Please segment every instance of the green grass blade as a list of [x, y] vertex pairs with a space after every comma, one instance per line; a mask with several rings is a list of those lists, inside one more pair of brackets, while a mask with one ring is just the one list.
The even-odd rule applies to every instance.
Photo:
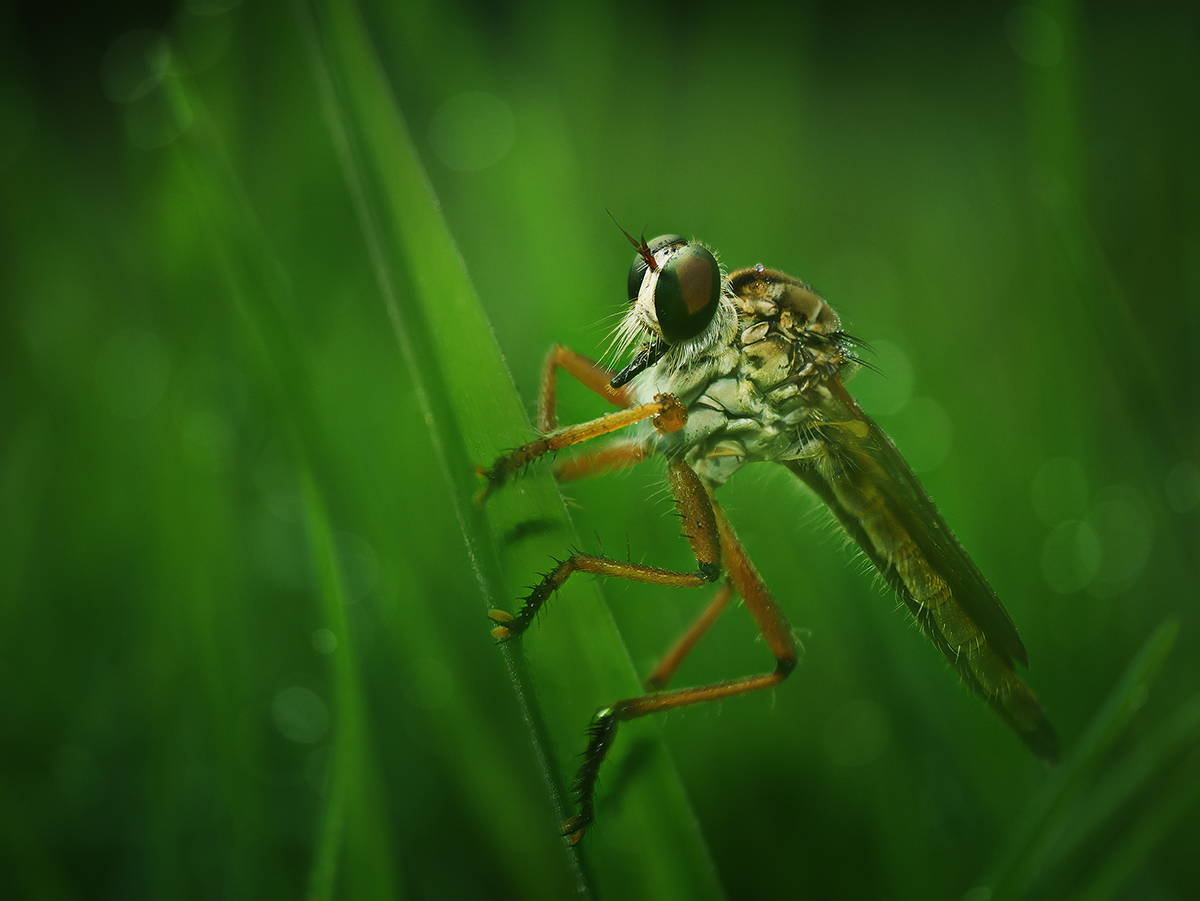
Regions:
[[1144, 705], [1149, 687], [1167, 659], [1179, 629], [1178, 621], [1169, 620], [1158, 627], [1135, 657], [1084, 734], [1031, 805], [1023, 822], [1016, 828], [982, 884], [992, 886], [992, 897], [997, 899], [1021, 897], [1042, 871], [1051, 868], [1061, 853], [1056, 841], [1064, 828], [1072, 805], [1091, 784], [1107, 755], [1138, 709]]
[[[523, 649], [488, 647], [486, 607], [511, 607], [518, 588], [572, 541], [561, 496], [547, 475], [535, 474], [493, 500], [485, 513], [473, 507], [474, 466], [530, 435], [528, 420], [405, 129], [405, 125], [352, 4], [331, 3], [302, 8], [314, 70], [393, 326], [405, 357], [420, 387], [426, 420], [439, 453], [481, 593], [478, 654], [505, 654], [555, 810], [543, 827], [550, 832], [569, 812], [564, 787], [583, 744], [587, 716], [598, 704], [641, 691], [610, 617], [592, 585], [571, 583], [528, 646], [537, 659], [528, 667]], [[708, 859], [677, 778], [649, 722], [628, 726], [606, 772], [611, 782], [626, 782], [618, 799], [600, 805], [601, 823], [579, 851], [560, 846], [579, 892], [620, 893], [634, 898], [712, 897], [718, 894]], [[537, 536], [499, 547], [493, 539], [532, 521], [542, 526]], [[617, 779], [631, 764], [638, 768], [632, 779]], [[489, 796], [478, 800], [489, 805], [503, 802]], [[539, 674], [536, 688], [530, 670]]]
[[1092, 875], [1084, 887], [1073, 887], [1081, 897], [1096, 901], [1117, 896], [1153, 850], [1170, 835], [1177, 823], [1194, 808], [1200, 796], [1200, 698], [1199, 694], [1176, 709], [1170, 717], [1153, 729], [1123, 761], [1111, 767], [1106, 779], [1094, 789], [1077, 816], [1073, 834], [1063, 839], [1060, 856], [1065, 859], [1076, 847], [1103, 843], [1103, 850], [1084, 860], [1103, 859], [1101, 867], [1079, 866], [1078, 871]]
[[1153, 797], [1136, 812], [1119, 845], [1104, 856], [1102, 865], [1094, 871], [1092, 879], [1075, 895], [1080, 901], [1104, 901], [1118, 896], [1155, 848], [1161, 844], [1184, 817], [1195, 809], [1200, 797], [1200, 777], [1197, 773], [1195, 756], [1180, 770], [1170, 786]]
[[334, 898], [339, 857], [345, 853], [349, 865], [345, 869], [345, 896], [356, 898], [400, 898], [390, 847], [390, 829], [380, 803], [379, 783], [363, 711], [363, 693], [353, 641], [346, 615], [344, 587], [336, 547], [317, 485], [309, 471], [301, 471], [301, 481], [312, 553], [316, 565], [321, 611], [338, 644], [331, 660], [337, 716], [326, 809], [310, 873], [308, 897], [317, 901]]
[[340, 882], [352, 897], [400, 898], [386, 815], [379, 801], [380, 794], [365, 720], [363, 691], [357, 672], [358, 665], [345, 614], [345, 600], [332, 535], [312, 459], [321, 463], [326, 491], [336, 481], [332, 450], [320, 427], [321, 419], [298, 345], [282, 312], [282, 290], [270, 248], [258, 229], [253, 210], [234, 173], [214, 142], [197, 97], [188, 95], [179, 79], [170, 77], [169, 87], [176, 114], [195, 121], [194, 133], [180, 145], [179, 153], [197, 200], [207, 217], [216, 257], [223, 262], [228, 285], [249, 334], [253, 336], [260, 381], [273, 389], [275, 410], [291, 462], [299, 476], [322, 617], [337, 638], [338, 648], [331, 661], [336, 722], [325, 809], [309, 874], [309, 896], [315, 899], [332, 899]]

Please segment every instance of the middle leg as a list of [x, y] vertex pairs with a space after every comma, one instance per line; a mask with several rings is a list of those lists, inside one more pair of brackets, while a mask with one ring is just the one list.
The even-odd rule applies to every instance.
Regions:
[[[654, 713], [703, 702], [718, 700], [777, 685], [792, 672], [798, 662], [798, 646], [782, 610], [754, 567], [711, 491], [706, 491], [705, 499], [715, 521], [720, 539], [722, 557], [731, 585], [739, 592], [775, 659], [775, 668], [769, 672], [698, 687], [651, 693], [622, 700], [597, 712], [589, 729], [589, 741], [576, 779], [575, 790], [579, 813], [563, 824], [562, 831], [571, 844], [577, 844], [594, 818], [594, 794], [600, 768], [612, 746], [620, 723]], [[677, 659], [666, 670], [662, 664], [650, 679], [659, 676], [664, 683], [674, 668], [724, 606], [728, 599], [727, 594], [717, 598], [690, 634], [696, 633], [695, 640], [683, 647]]]
[[697, 587], [713, 582], [720, 577], [721, 543], [717, 521], [705, 490], [694, 470], [681, 460], [671, 460], [668, 465], [668, 482], [684, 527], [684, 533], [691, 546], [697, 562], [697, 571], [689, 573], [621, 561], [599, 555], [573, 553], [542, 578], [515, 616], [504, 611], [494, 609], [488, 614], [497, 624], [491, 634], [499, 641], [507, 640], [524, 632], [552, 594], [562, 587], [573, 572], [582, 572], [671, 587]]

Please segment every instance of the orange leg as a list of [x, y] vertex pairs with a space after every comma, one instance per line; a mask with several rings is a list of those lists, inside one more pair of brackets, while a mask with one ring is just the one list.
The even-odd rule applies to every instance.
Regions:
[[[524, 631], [548, 598], [576, 570], [677, 587], [696, 586], [715, 579], [720, 571], [713, 556], [719, 551], [731, 584], [739, 592], [776, 661], [774, 671], [699, 687], [657, 692], [622, 700], [597, 712], [589, 729], [589, 742], [574, 786], [579, 813], [563, 824], [562, 832], [575, 845], [594, 819], [594, 794], [600, 768], [612, 745], [620, 722], [692, 704], [718, 700], [777, 685], [796, 667], [798, 648], [786, 618], [749, 559], [710, 490], [706, 490], [690, 466], [678, 459], [669, 462], [669, 483], [699, 566], [697, 573], [679, 573], [575, 553], [543, 578], [516, 617], [494, 610], [491, 615], [498, 624], [492, 635], [503, 641]], [[679, 652], [674, 663], [666, 662], [655, 672], [665, 680], [726, 603], [730, 592], [724, 590], [689, 634], [693, 640]]]
[[[523, 634], [548, 600], [577, 571], [672, 587], [697, 587], [717, 580], [723, 564], [729, 580], [698, 621], [655, 670], [648, 684], [663, 686], [727, 604], [734, 588], [742, 597], [777, 663], [771, 672], [704, 686], [652, 693], [623, 700], [598, 711], [589, 730], [589, 742], [575, 784], [579, 813], [563, 824], [563, 833], [575, 845], [594, 818], [594, 793], [599, 771], [622, 721], [704, 701], [718, 700], [778, 684], [795, 668], [798, 648], [785, 617], [750, 561], [710, 490], [705, 488], [694, 470], [680, 459], [668, 463], [668, 481], [698, 566], [693, 574], [614, 560], [603, 556], [573, 553], [542, 578], [515, 616], [496, 609], [490, 612], [494, 637], [501, 642]], [[475, 498], [481, 504], [521, 467], [545, 455], [651, 418], [657, 430], [667, 433], [679, 430], [687, 421], [686, 409], [675, 396], [660, 393], [653, 402], [632, 407], [628, 389], [611, 387], [612, 373], [587, 358], [559, 345], [546, 357], [539, 400], [539, 426], [548, 433], [497, 459], [490, 470], [478, 469], [487, 482]], [[556, 375], [561, 366], [589, 388], [625, 410], [580, 424], [556, 430]], [[596, 454], [569, 461], [558, 468], [559, 478], [580, 478], [637, 464], [649, 454], [644, 443], [633, 441], [610, 446]]]
[[549, 352], [544, 362], [538, 408], [538, 427], [541, 432], [551, 432], [557, 427], [556, 406], [556, 383], [557, 369], [561, 367], [577, 379], [581, 384], [603, 397], [615, 406], [626, 407], [631, 406], [631, 396], [626, 388], [612, 389], [611, 384], [614, 373], [581, 354], [562, 345], [555, 345]]
[[759, 631], [777, 663], [777, 673], [786, 676], [797, 665], [798, 646], [790, 625], [782, 609], [769, 590], [747, 555], [711, 490], [708, 495], [717, 522], [722, 548], [723, 561], [730, 580], [742, 598]]
[[[612, 388], [613, 372], [564, 345], [554, 345], [546, 356], [543, 367], [538, 404], [538, 428], [542, 436], [495, 460], [490, 470], [477, 466], [477, 474], [488, 482], [476, 495], [476, 503], [482, 504], [519, 469], [540, 456], [620, 429], [647, 418], [655, 417], [655, 426], [664, 432], [677, 431], [686, 421], [686, 411], [678, 400], [668, 395], [659, 395], [653, 403], [634, 407], [629, 388]], [[563, 429], [557, 429], [557, 370], [563, 368], [586, 387], [615, 405], [625, 409], [621, 412]], [[594, 464], [588, 460], [561, 466], [567, 479], [611, 471], [633, 465], [649, 455], [644, 450], [640, 458], [612, 451], [601, 451]]]
[[716, 580], [719, 576], [721, 551], [718, 525], [704, 488], [694, 470], [681, 460], [671, 460], [668, 466], [668, 481], [698, 565], [697, 572], [687, 573], [616, 560], [602, 556], [574, 552], [549, 572], [533, 590], [515, 616], [495, 608], [488, 614], [497, 624], [492, 631], [492, 636], [501, 642], [524, 632], [553, 593], [560, 589], [575, 571], [671, 587], [698, 587]]
[[555, 464], [552, 470], [557, 481], [572, 481], [618, 471], [634, 466], [650, 457], [652, 453], [641, 440], [634, 439], [625, 441], [615, 441], [594, 452], [589, 452]]
[[600, 767], [612, 746], [620, 722], [654, 713], [701, 702], [718, 700], [777, 685], [796, 667], [798, 647], [784, 614], [753, 566], [712, 494], [708, 490], [707, 499], [717, 525], [723, 560], [730, 581], [741, 595], [776, 661], [774, 671], [705, 686], [653, 693], [620, 701], [597, 712], [589, 729], [589, 742], [575, 784], [579, 813], [562, 825], [562, 831], [572, 845], [578, 842], [594, 818], [594, 791]]
[[733, 593], [732, 583], [727, 579], [709, 605], [687, 631], [663, 657], [655, 669], [646, 680], [645, 684], [648, 689], [656, 691], [664, 689], [684, 659], [709, 629], [726, 607]]
[[491, 469], [478, 468], [477, 473], [488, 481], [476, 496], [476, 503], [482, 504], [516, 472], [539, 457], [612, 432], [652, 417], [656, 428], [664, 432], [673, 432], [683, 427], [687, 418], [686, 410], [677, 398], [668, 394], [660, 394], [651, 402], [606, 415], [590, 421], [552, 431], [496, 459]]

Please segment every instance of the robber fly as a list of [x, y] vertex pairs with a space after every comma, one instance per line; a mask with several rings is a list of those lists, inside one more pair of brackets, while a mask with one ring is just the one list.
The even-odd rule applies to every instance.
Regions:
[[[576, 571], [671, 587], [698, 587], [724, 579], [712, 603], [646, 680], [649, 693], [607, 705], [595, 714], [575, 786], [578, 813], [563, 824], [563, 834], [576, 844], [593, 820], [596, 778], [621, 722], [664, 710], [776, 686], [797, 666], [797, 644], [783, 611], [753, 566], [716, 499], [715, 490], [745, 464], [764, 460], [783, 464], [805, 483], [829, 508], [959, 674], [1042, 759], [1055, 761], [1059, 740], [1036, 697], [1015, 672], [1014, 661], [1027, 665], [1027, 653], [1007, 612], [886, 434], [864, 413], [842, 383], [858, 363], [837, 314], [808, 284], [760, 265], [723, 274], [713, 253], [702, 244], [673, 234], [640, 241], [625, 233], [637, 251], [628, 279], [629, 308], [616, 332], [619, 355], [633, 351], [632, 361], [617, 374], [562, 345], [552, 348], [544, 365], [539, 404], [539, 438], [503, 456], [479, 473], [486, 481], [477, 498], [481, 503], [531, 460], [619, 430], [634, 433], [555, 467], [561, 480], [627, 468], [655, 455], [666, 458], [667, 480], [698, 566], [694, 572], [675, 571], [584, 553], [572, 553], [539, 581], [515, 615], [492, 609], [493, 635], [500, 642], [522, 635], [551, 595]], [[700, 687], [664, 690], [680, 663], [737, 591], [776, 661], [773, 671]], [[555, 411], [557, 369], [561, 368], [622, 410], [582, 424], [558, 428]]]

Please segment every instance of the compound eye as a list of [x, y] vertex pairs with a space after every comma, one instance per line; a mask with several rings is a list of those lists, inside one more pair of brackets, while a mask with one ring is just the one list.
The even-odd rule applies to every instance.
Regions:
[[721, 289], [720, 271], [716, 259], [708, 249], [699, 244], [692, 243], [676, 252], [662, 267], [654, 292], [655, 310], [664, 341], [674, 343], [691, 338], [701, 333], [711, 322], [717, 308]]
[[[627, 297], [631, 301], [637, 298], [643, 280], [649, 266], [640, 252], [635, 258], [629, 272], [627, 287]], [[652, 256], [658, 251], [666, 247], [674, 245], [686, 245], [686, 239], [678, 235], [663, 235], [649, 242], [645, 247]]]

